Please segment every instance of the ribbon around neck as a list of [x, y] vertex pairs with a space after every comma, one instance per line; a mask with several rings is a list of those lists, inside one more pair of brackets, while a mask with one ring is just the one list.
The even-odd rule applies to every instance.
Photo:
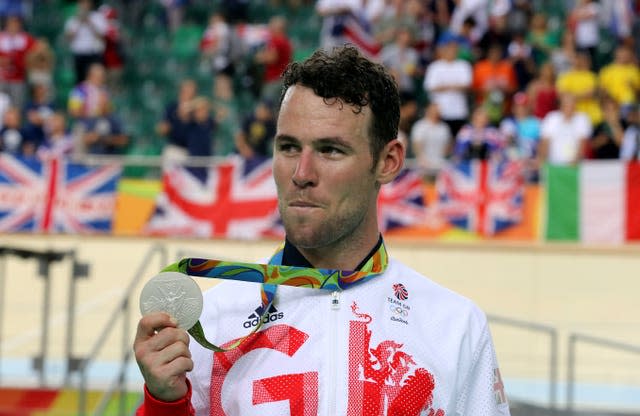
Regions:
[[260, 329], [275, 297], [277, 286], [281, 285], [337, 291], [341, 291], [358, 284], [363, 283], [383, 273], [388, 265], [388, 256], [383, 242], [381, 242], [378, 249], [359, 270], [347, 271], [336, 269], [320, 269], [304, 267], [281, 265], [284, 245], [280, 247], [270, 260], [269, 264], [260, 264], [193, 258], [185, 258], [164, 268], [162, 272], [173, 271], [196, 277], [214, 278], [261, 283], [261, 306], [262, 312], [259, 318], [258, 325], [248, 334], [223, 348], [213, 344], [206, 339], [202, 325], [199, 321], [188, 331], [195, 340], [205, 348], [218, 352], [224, 352], [234, 349], [248, 337]]

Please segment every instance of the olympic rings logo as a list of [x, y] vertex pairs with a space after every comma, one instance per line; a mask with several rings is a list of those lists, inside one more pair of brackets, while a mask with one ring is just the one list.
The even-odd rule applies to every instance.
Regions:
[[405, 317], [409, 316], [408, 315], [408, 311], [405, 309], [399, 306], [394, 305], [390, 305], [389, 308], [389, 309], [393, 314], [398, 315]]

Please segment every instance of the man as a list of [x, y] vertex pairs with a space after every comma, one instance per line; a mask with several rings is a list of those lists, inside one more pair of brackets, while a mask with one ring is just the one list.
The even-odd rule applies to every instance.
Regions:
[[106, 86], [106, 71], [103, 65], [99, 63], [94, 63], [89, 66], [86, 79], [74, 87], [69, 94], [67, 105], [68, 113], [73, 120], [100, 117], [110, 112], [112, 108], [111, 98]]
[[105, 46], [105, 38], [108, 28], [108, 24], [107, 20], [100, 12], [93, 10], [93, 4], [92, 0], [79, 0], [77, 8], [77, 13], [66, 20], [64, 27], [64, 33], [67, 40], [74, 59], [74, 65], [76, 80], [76, 84], [84, 81], [91, 65], [95, 63], [102, 63]]
[[449, 127], [453, 136], [457, 135], [461, 127], [466, 123], [469, 116], [469, 108], [467, 97], [472, 85], [473, 77], [472, 66], [466, 61], [457, 58], [458, 45], [456, 40], [452, 38], [447, 38], [438, 43], [438, 59], [427, 67], [423, 86], [432, 101], [438, 104], [442, 118]]
[[292, 61], [293, 53], [293, 49], [292, 44], [287, 34], [287, 21], [285, 17], [281, 16], [275, 16], [270, 19], [268, 24], [269, 34], [266, 44], [262, 50], [258, 51], [255, 58], [258, 64], [263, 67], [263, 77], [260, 82], [261, 86], [261, 98], [275, 102], [278, 98], [282, 86], [280, 80], [282, 75], [288, 64]]
[[26, 81], [27, 77], [26, 58], [29, 53], [33, 50], [37, 40], [30, 34], [24, 30], [23, 26], [22, 17], [15, 15], [11, 15], [6, 18], [3, 29], [0, 33], [0, 90], [10, 96], [12, 102], [17, 108], [23, 108], [26, 96]]
[[539, 166], [547, 162], [554, 165], [576, 165], [584, 158], [587, 144], [593, 133], [593, 127], [587, 115], [577, 110], [575, 95], [565, 94], [560, 95], [560, 108], [547, 114], [541, 124], [541, 139], [538, 156]]
[[599, 86], [604, 92], [615, 100], [620, 107], [626, 110], [633, 106], [640, 96], [640, 69], [638, 68], [637, 59], [634, 55], [633, 49], [627, 45], [621, 45], [616, 48], [613, 62], [610, 63], [601, 69], [599, 73]]
[[571, 59], [572, 65], [569, 70], [559, 75], [556, 82], [556, 87], [557, 93], [561, 95], [568, 94], [574, 96], [576, 110], [586, 114], [589, 118], [592, 125], [598, 125], [602, 120], [602, 110], [598, 101], [598, 81], [597, 74], [591, 70], [591, 60], [588, 53], [584, 51], [577, 51]]
[[[384, 415], [509, 415], [485, 316], [469, 301], [441, 287], [396, 261], [386, 262], [386, 251], [377, 225], [376, 202], [380, 186], [393, 180], [403, 166], [406, 151], [397, 137], [399, 118], [399, 95], [394, 81], [382, 66], [368, 61], [352, 47], [343, 47], [329, 54], [319, 50], [304, 62], [291, 64], [284, 75], [284, 86], [274, 147], [273, 168], [280, 210], [287, 237], [283, 249], [272, 258], [272, 263], [295, 266], [371, 271], [376, 275], [343, 291], [329, 292], [315, 289], [280, 286], [263, 329], [251, 335], [232, 351], [215, 353], [194, 344], [166, 313], [149, 314], [140, 320], [134, 346], [136, 358], [146, 382], [145, 401], [138, 414], [151, 415]], [[258, 322], [260, 285], [242, 282], [224, 282], [205, 294], [204, 329], [217, 343], [226, 345], [246, 335]]]

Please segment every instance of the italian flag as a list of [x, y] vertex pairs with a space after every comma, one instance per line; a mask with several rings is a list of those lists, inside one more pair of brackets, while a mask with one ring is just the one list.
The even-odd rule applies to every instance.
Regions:
[[576, 166], [554, 166], [548, 165], [545, 169], [546, 193], [546, 240], [575, 241], [598, 244], [619, 244], [640, 239], [640, 163], [630, 163], [619, 161], [588, 161]]

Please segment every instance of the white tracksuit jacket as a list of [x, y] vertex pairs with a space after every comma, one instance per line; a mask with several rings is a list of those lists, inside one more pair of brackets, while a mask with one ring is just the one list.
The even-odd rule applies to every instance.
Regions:
[[[376, 416], [380, 415], [429, 416], [495, 416], [510, 415], [486, 317], [471, 301], [437, 284], [391, 258], [386, 273], [341, 292], [280, 286], [265, 324], [238, 348], [226, 353], [213, 353], [191, 340], [191, 349], [196, 367], [189, 375], [193, 390], [192, 402], [198, 416], [213, 415], [245, 416], [322, 415]], [[213, 344], [222, 345], [246, 335], [258, 323], [260, 285], [226, 280], [205, 293], [205, 308], [201, 317], [206, 336]]]

